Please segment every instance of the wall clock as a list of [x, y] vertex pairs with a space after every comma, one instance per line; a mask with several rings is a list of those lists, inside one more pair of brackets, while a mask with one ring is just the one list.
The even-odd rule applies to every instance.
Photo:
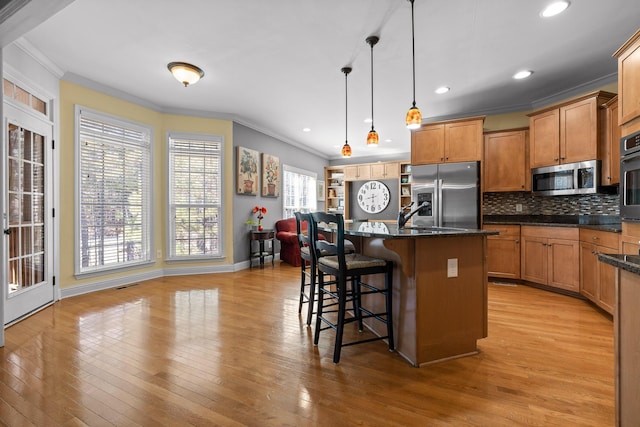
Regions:
[[360, 208], [365, 212], [374, 214], [383, 211], [388, 205], [390, 201], [390, 193], [388, 187], [383, 183], [379, 181], [368, 181], [363, 184], [358, 191], [357, 198], [357, 202]]

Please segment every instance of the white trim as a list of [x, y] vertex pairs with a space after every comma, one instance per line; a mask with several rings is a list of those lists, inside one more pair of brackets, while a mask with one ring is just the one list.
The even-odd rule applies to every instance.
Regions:
[[14, 41], [14, 45], [24, 52], [26, 54], [32, 58], [39, 64], [54, 76], [59, 79], [64, 75], [64, 71], [32, 45], [30, 42], [23, 37], [21, 37]]
[[286, 171], [295, 173], [312, 177], [316, 180], [318, 179], [317, 177], [317, 173], [307, 170], [299, 168], [285, 164], [283, 164], [283, 171]]

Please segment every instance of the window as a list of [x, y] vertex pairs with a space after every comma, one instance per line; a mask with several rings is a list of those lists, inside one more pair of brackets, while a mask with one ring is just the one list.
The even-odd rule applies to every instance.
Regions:
[[169, 257], [175, 259], [209, 258], [222, 256], [223, 247], [222, 242], [221, 204], [222, 198], [222, 158], [223, 136], [201, 135], [170, 134], [168, 139], [169, 173]]
[[286, 218], [294, 217], [294, 212], [300, 210], [315, 211], [317, 206], [316, 199], [316, 184], [317, 174], [312, 172], [307, 171], [286, 165], [283, 165], [283, 217]]
[[122, 120], [103, 114], [76, 107], [76, 184], [77, 188], [76, 203], [76, 218], [78, 242], [79, 246], [76, 251], [76, 274], [102, 271], [151, 262], [151, 221], [152, 191], [150, 178], [151, 164], [151, 128]]

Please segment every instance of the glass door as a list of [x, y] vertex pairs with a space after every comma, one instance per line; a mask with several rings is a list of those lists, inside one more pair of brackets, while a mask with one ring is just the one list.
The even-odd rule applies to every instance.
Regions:
[[51, 178], [49, 178], [51, 158], [51, 125], [5, 104], [5, 109], [8, 117], [5, 122], [5, 174], [4, 179], [5, 199], [3, 217], [3, 232], [6, 255], [2, 261], [3, 281], [6, 285], [4, 325], [9, 324], [54, 301], [52, 277], [51, 231], [52, 217], [48, 195]]

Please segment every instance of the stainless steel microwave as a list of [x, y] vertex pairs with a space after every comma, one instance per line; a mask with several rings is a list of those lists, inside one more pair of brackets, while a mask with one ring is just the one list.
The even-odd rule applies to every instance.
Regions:
[[560, 195], [567, 195], [588, 194], [597, 193], [600, 176], [600, 162], [596, 160], [536, 168], [532, 169], [532, 190], [534, 194], [551, 196]]

